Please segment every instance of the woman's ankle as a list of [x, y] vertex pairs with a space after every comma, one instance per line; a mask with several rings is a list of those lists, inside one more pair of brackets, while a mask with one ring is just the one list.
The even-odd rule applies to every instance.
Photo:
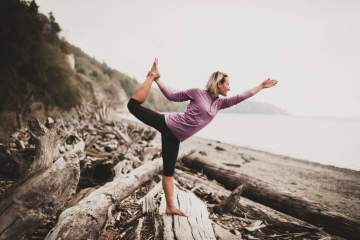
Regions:
[[177, 208], [176, 205], [167, 205], [166, 208], [169, 209], [173, 209]]

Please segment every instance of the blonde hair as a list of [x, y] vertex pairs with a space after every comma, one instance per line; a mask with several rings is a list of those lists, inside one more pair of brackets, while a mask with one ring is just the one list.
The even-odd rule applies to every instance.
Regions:
[[206, 90], [216, 95], [220, 94], [218, 92], [217, 84], [219, 83], [223, 83], [226, 78], [227, 80], [228, 75], [226, 73], [219, 71], [217, 71], [212, 73], [206, 85]]

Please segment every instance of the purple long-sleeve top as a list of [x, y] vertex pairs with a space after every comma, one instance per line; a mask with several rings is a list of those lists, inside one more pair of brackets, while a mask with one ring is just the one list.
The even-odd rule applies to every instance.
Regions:
[[165, 113], [165, 121], [167, 126], [177, 139], [182, 142], [200, 130], [212, 120], [220, 109], [228, 108], [252, 96], [251, 90], [244, 91], [243, 93], [227, 97], [223, 97], [221, 98], [210, 92], [205, 89], [196, 88], [192, 88], [181, 91], [175, 91], [167, 87], [160, 82], [157, 82], [160, 90], [168, 100], [176, 102], [190, 101], [185, 112], [181, 112]]

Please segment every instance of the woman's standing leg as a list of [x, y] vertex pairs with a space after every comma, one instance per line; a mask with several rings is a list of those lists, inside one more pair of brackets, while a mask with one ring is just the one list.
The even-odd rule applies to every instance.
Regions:
[[176, 161], [178, 156], [180, 141], [172, 135], [167, 132], [161, 134], [162, 146], [163, 169], [162, 180], [162, 184], [164, 191], [166, 199], [166, 214], [174, 214], [184, 216], [190, 216], [184, 212], [177, 208], [176, 208], [174, 196], [174, 179], [173, 175], [174, 175]]
[[180, 142], [176, 137], [172, 135], [170, 131], [166, 125], [164, 115], [147, 108], [143, 106], [136, 100], [131, 98], [128, 103], [128, 108], [131, 113], [140, 120], [144, 123], [155, 128], [160, 132], [161, 132], [162, 148], [163, 167], [162, 184], [166, 199], [166, 214], [175, 214], [184, 216], [188, 215], [175, 207], [174, 192], [174, 181], [173, 177], [175, 168], [176, 161], [178, 156]]

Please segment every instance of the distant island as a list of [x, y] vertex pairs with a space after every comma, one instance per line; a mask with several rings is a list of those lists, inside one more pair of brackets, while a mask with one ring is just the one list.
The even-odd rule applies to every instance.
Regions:
[[252, 101], [249, 99], [245, 100], [245, 101], [231, 107], [224, 109], [220, 110], [224, 113], [249, 113], [270, 114], [276, 114], [287, 115], [291, 115], [290, 113], [283, 109], [271, 103], [261, 102]]

